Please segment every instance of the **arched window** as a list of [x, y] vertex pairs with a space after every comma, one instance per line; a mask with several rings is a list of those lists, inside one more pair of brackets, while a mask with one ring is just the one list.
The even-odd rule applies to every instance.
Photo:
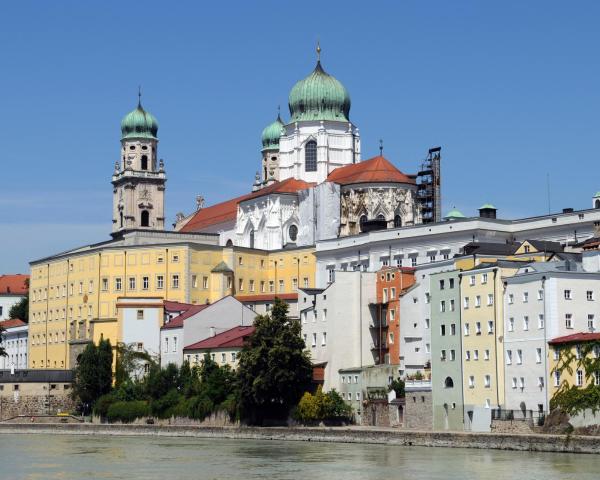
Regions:
[[141, 226], [144, 227], [148, 227], [149, 225], [149, 213], [147, 210], [143, 210], [141, 213]]
[[385, 218], [383, 214], [379, 214], [377, 217], [377, 220], [384, 221], [385, 221]]
[[453, 388], [454, 384], [453, 385], [453, 381], [451, 377], [446, 377], [444, 384], [445, 388]]
[[595, 202], [595, 207], [596, 209], [600, 209], [600, 200], [598, 199], [596, 199]]
[[254, 248], [255, 238], [255, 231], [252, 229], [249, 236], [250, 238], [250, 248]]
[[226, 247], [232, 247], [233, 245], [233, 243], [231, 239], [228, 239], [226, 243]]
[[317, 171], [317, 146], [316, 141], [312, 140], [307, 142], [305, 146], [305, 171], [310, 172]]
[[123, 213], [122, 209], [119, 213], [120, 217], [120, 228], [123, 228]]
[[147, 155], [142, 155], [141, 160], [141, 169], [144, 170], [148, 170], [148, 159]]
[[398, 228], [402, 226], [401, 216], [397, 215], [394, 217], [394, 228]]
[[298, 231], [298, 227], [295, 225], [291, 225], [289, 228], [288, 232], [290, 240], [293, 242], [295, 242], [297, 238]]
[[359, 220], [360, 227], [360, 231], [362, 232], [364, 227], [364, 223], [367, 221], [367, 217], [366, 215], [362, 215]]

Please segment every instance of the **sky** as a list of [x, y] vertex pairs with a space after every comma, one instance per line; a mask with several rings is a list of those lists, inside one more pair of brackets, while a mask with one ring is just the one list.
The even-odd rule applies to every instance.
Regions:
[[260, 131], [276, 118], [278, 104], [288, 119], [287, 96], [294, 83], [311, 73], [316, 61], [315, 43], [321, 41], [323, 68], [343, 83], [352, 97], [351, 119], [360, 129], [363, 160], [376, 155], [382, 138], [385, 156], [404, 172], [415, 173], [430, 147], [442, 146], [442, 197], [444, 213], [454, 207], [471, 216], [482, 203], [494, 203], [501, 219], [537, 215], [566, 208], [589, 208], [593, 194], [600, 189], [596, 142], [600, 128], [600, 65], [598, 61], [600, 1], [370, 1], [221, 1], [217, 2], [33, 1], [0, 2], [0, 273], [28, 272], [28, 262], [80, 245], [107, 239], [111, 230], [112, 200], [111, 173], [119, 155], [120, 119], [136, 106], [138, 85], [142, 85], [142, 104], [159, 119], [159, 155], [165, 162], [167, 176], [166, 205], [168, 225], [178, 212], [192, 212], [196, 195], [203, 195], [208, 205], [248, 192], [260, 165]]

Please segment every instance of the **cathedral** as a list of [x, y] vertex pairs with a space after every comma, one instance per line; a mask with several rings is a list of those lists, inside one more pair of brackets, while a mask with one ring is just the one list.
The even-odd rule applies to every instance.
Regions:
[[[188, 215], [178, 213], [174, 226], [176, 231], [184, 233], [198, 232], [219, 234], [219, 245], [273, 250], [314, 245], [317, 241], [358, 234], [372, 230], [412, 226], [428, 220], [421, 194], [430, 186], [419, 182], [420, 174], [404, 174], [381, 154], [362, 161], [359, 129], [350, 119], [351, 102], [349, 93], [341, 82], [324, 70], [320, 58], [320, 48], [316, 47], [318, 58], [314, 71], [294, 85], [289, 94], [289, 119], [285, 120], [280, 116], [263, 130], [260, 166], [249, 193], [211, 206], [205, 206], [203, 198], [198, 196], [196, 210]], [[165, 230], [164, 206], [165, 172], [162, 160], [157, 161], [157, 120], [139, 104], [122, 120], [121, 159], [116, 163], [112, 182], [114, 187], [113, 232], [135, 229]], [[438, 189], [439, 193], [439, 165], [438, 161]]]

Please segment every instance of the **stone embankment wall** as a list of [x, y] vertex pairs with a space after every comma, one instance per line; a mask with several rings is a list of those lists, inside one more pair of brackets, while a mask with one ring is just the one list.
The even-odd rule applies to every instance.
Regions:
[[491, 425], [491, 431], [494, 433], [506, 433], [529, 434], [534, 433], [533, 422], [529, 421], [501, 420], [492, 420]]
[[74, 408], [74, 403], [68, 394], [62, 394], [54, 395], [45, 394], [0, 396], [0, 421], [6, 420], [21, 415], [29, 416], [46, 415], [55, 415], [58, 413], [71, 412]]
[[528, 435], [488, 433], [438, 432], [411, 431], [392, 429], [381, 429], [354, 427], [320, 428], [248, 427], [205, 427], [183, 426], [71, 424], [58, 425], [24, 424], [5, 424], [0, 424], [0, 433], [12, 434], [27, 433], [97, 435], [137, 435], [265, 440], [383, 444], [387, 445], [445, 447], [577, 453], [600, 453], [600, 437], [532, 434]]

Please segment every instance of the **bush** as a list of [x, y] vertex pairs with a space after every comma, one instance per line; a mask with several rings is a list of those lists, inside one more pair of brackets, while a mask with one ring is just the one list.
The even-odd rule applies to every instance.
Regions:
[[173, 411], [175, 407], [179, 404], [183, 397], [174, 389], [172, 389], [165, 395], [157, 399], [151, 401], [151, 411], [153, 415], [162, 418], [168, 418], [172, 416]]
[[214, 404], [208, 397], [204, 396], [197, 396], [190, 399], [189, 416], [195, 419], [202, 420], [208, 416], [213, 412], [214, 408]]
[[322, 421], [348, 421], [352, 416], [352, 410], [335, 389], [323, 394], [321, 386], [319, 386], [315, 395], [307, 392], [303, 395], [294, 413], [294, 418], [306, 424], [314, 423]]
[[147, 403], [144, 401], [136, 400], [138, 401], [118, 401], [111, 404], [108, 408], [107, 417], [110, 422], [115, 422], [120, 421], [124, 423], [129, 423], [133, 421], [137, 418], [145, 417], [150, 414], [150, 409]]
[[117, 400], [113, 394], [105, 394], [99, 398], [94, 405], [94, 409], [93, 410], [95, 414], [101, 417], [106, 417], [108, 412], [109, 407]]
[[392, 381], [389, 387], [389, 391], [394, 390], [396, 394], [396, 398], [404, 398], [405, 396], [405, 382], [399, 378]]

